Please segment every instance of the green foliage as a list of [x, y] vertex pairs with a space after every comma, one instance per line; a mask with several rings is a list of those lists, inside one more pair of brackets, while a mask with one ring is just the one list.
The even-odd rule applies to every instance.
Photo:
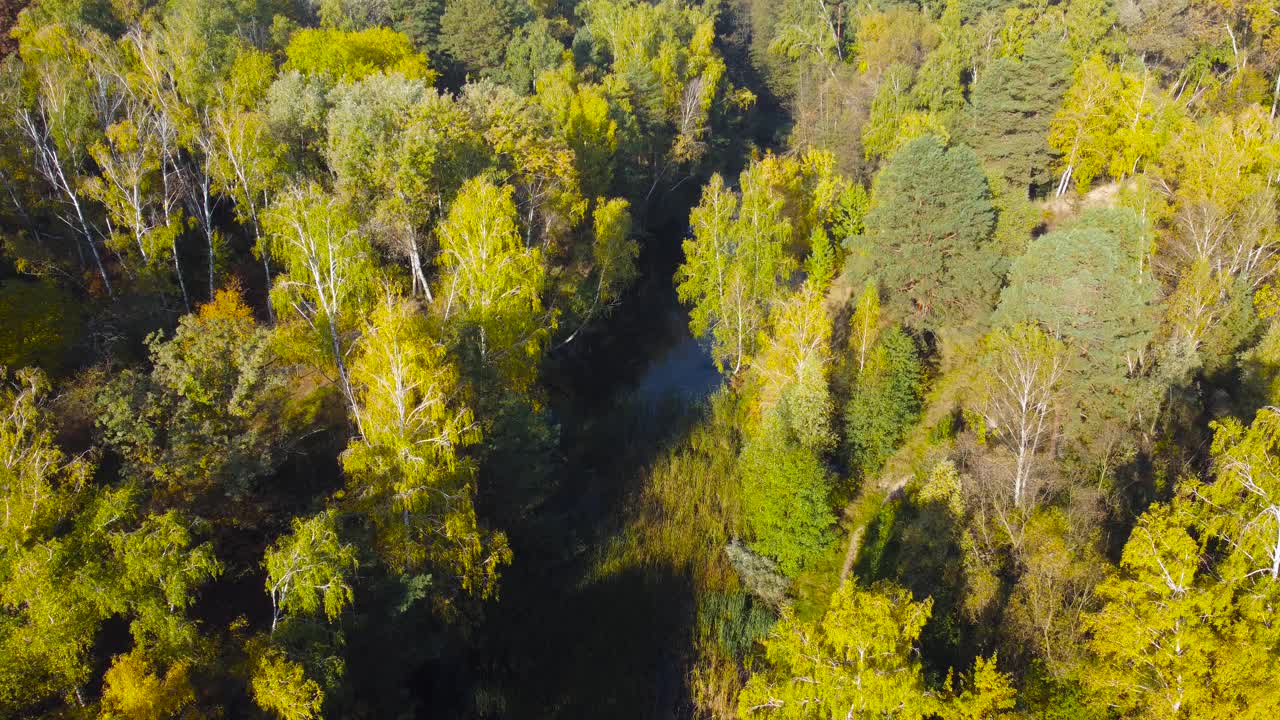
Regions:
[[102, 704], [105, 716], [142, 720], [157, 720], [183, 716], [183, 711], [195, 704], [195, 693], [190, 681], [190, 664], [186, 662], [174, 663], [162, 675], [140, 653], [132, 652], [115, 658], [105, 674]]
[[356, 549], [339, 538], [335, 514], [331, 511], [325, 511], [308, 518], [294, 518], [290, 533], [280, 538], [266, 550], [263, 563], [267, 575], [266, 586], [273, 607], [272, 630], [285, 618], [294, 615], [312, 615], [322, 610], [326, 619], [334, 621], [353, 600], [354, 594], [349, 578], [358, 567]]
[[1097, 591], [1105, 606], [1089, 620], [1093, 638], [1090, 647], [1102, 664], [1084, 677], [1098, 700], [1150, 717], [1176, 715], [1185, 704], [1193, 707], [1205, 701], [1210, 667], [1209, 656], [1214, 644], [1211, 630], [1205, 621], [1214, 598], [1194, 584], [1200, 554], [1196, 543], [1169, 508], [1156, 508], [1142, 517], [1125, 549], [1121, 564], [1122, 574], [1100, 585]]
[[766, 306], [778, 294], [780, 282], [790, 271], [783, 247], [790, 228], [780, 218], [780, 203], [767, 197], [767, 191], [750, 184], [750, 208], [745, 197], [740, 210], [738, 196], [727, 188], [719, 175], [714, 175], [704, 190], [701, 202], [691, 215], [693, 238], [685, 241], [685, 261], [677, 272], [678, 291], [681, 301], [693, 306], [690, 312], [690, 329], [696, 336], [711, 334], [713, 338], [713, 356], [722, 372], [728, 367], [736, 375], [754, 351], [757, 333], [763, 324]]
[[[598, 572], [605, 575], [630, 567], [670, 566], [687, 568], [696, 587], [722, 587], [726, 576], [726, 547], [744, 531], [742, 485], [739, 481], [740, 429], [745, 418], [740, 399], [725, 387], [711, 395], [706, 419], [692, 428], [687, 439], [657, 459], [647, 474], [647, 481], [634, 502], [634, 517], [618, 537]], [[771, 566], [771, 561], [755, 556]]]
[[555, 69], [544, 72], [536, 78], [536, 101], [550, 117], [554, 125], [574, 153], [574, 162], [583, 192], [588, 197], [606, 194], [613, 183], [619, 140], [619, 126], [613, 102], [606, 87], [585, 82], [570, 62], [564, 62]]
[[617, 302], [625, 291], [635, 282], [639, 274], [636, 264], [640, 249], [639, 245], [632, 235], [632, 220], [627, 201], [618, 198], [597, 203], [592, 216], [593, 233], [592, 262], [597, 278], [595, 302], [607, 304]]
[[[42, 366], [0, 381], [0, 715], [39, 718], [353, 717], [611, 715], [649, 703], [653, 715], [825, 717], [1268, 718], [1279, 712], [1277, 445], [1280, 389], [1276, 107], [1280, 25], [1274, 0], [951, 0], [931, 4], [837, 0], [165, 0], [31, 0], [0, 65], [0, 364]], [[650, 355], [669, 347], [665, 279], [646, 275], [679, 262], [675, 291], [727, 382], [705, 407], [648, 404]], [[244, 585], [264, 581], [273, 605], [271, 633]], [[0, 21], [11, 22], [18, 3], [0, 1]]]
[[0, 709], [20, 716], [54, 697], [72, 693], [91, 678], [94, 636], [103, 621], [114, 616], [127, 620], [135, 645], [166, 662], [180, 662], [192, 653], [198, 641], [196, 627], [187, 616], [197, 588], [222, 571], [209, 543], [197, 543], [191, 523], [175, 512], [147, 515], [140, 512], [137, 494], [129, 488], [95, 488], [89, 483], [93, 468], [85, 458], [69, 459], [55, 446], [51, 419], [44, 405], [47, 386], [39, 372], [25, 370], [4, 391], [5, 419], [0, 425], [0, 476], [4, 507], [9, 508], [0, 527], [0, 602], [5, 620], [1, 624]]
[[904, 145], [877, 176], [866, 221], [866, 240], [882, 285], [886, 290], [886, 304], [907, 325], [928, 329], [975, 322], [988, 312], [998, 286], [1000, 258], [989, 242], [995, 218], [987, 185], [976, 156], [964, 146], [946, 150], [936, 138], [927, 135]]
[[1202, 525], [1207, 531], [1225, 539], [1231, 551], [1227, 561], [1219, 564], [1219, 570], [1231, 579], [1242, 579], [1257, 575], [1270, 575], [1272, 580], [1280, 580], [1280, 487], [1277, 483], [1277, 429], [1280, 425], [1280, 413], [1269, 407], [1259, 410], [1253, 422], [1246, 429], [1238, 421], [1229, 418], [1213, 425], [1216, 430], [1212, 447], [1216, 480], [1205, 486], [1191, 486], [1195, 493], [1214, 508]]
[[871, 105], [871, 114], [863, 130], [862, 142], [865, 155], [869, 160], [889, 157], [906, 143], [926, 135], [931, 135], [945, 142], [949, 137], [944, 121], [926, 109], [919, 107], [911, 90], [914, 74], [911, 67], [897, 64], [887, 69]]
[[259, 707], [272, 713], [284, 720], [316, 720], [322, 717], [320, 712], [324, 702], [324, 693], [318, 683], [307, 677], [302, 666], [287, 659], [279, 650], [269, 649], [261, 654], [254, 666], [250, 687], [254, 701]]
[[118, 565], [114, 569], [116, 588], [130, 598], [135, 617], [130, 626], [135, 643], [161, 658], [178, 659], [191, 656], [197, 645], [197, 629], [183, 614], [194, 601], [193, 593], [198, 587], [222, 572], [222, 565], [216, 558], [209, 542], [194, 546], [191, 523], [173, 511], [145, 517], [137, 528], [127, 533], [114, 533], [109, 540]]
[[1126, 423], [1138, 400], [1121, 392], [1135, 387], [1126, 380], [1155, 333], [1154, 305], [1156, 284], [1141, 262], [1146, 230], [1132, 211], [1105, 211], [1083, 216], [1074, 227], [1046, 234], [1032, 242], [1025, 255], [1014, 261], [995, 319], [998, 324], [1040, 323], [1050, 335], [1065, 343], [1071, 357], [1066, 367], [1071, 402], [1082, 410], [1068, 414], [1069, 434], [1078, 437], [1091, 431], [1080, 424], [1086, 417], [1095, 430], [1107, 419]]
[[[682, 302], [690, 305], [690, 328], [696, 336], [712, 336], [712, 355], [721, 371], [737, 374], [755, 357], [770, 310], [784, 296], [782, 287], [796, 267], [795, 259], [789, 254], [796, 233], [804, 231], [826, 264], [791, 310], [780, 310], [772, 322], [786, 325], [792, 343], [809, 346], [802, 354], [812, 361], [823, 357], [830, 330], [819, 316], [823, 311], [818, 299], [831, 279], [834, 260], [823, 226], [836, 215], [842, 188], [832, 169], [830, 155], [809, 152], [799, 159], [769, 156], [752, 163], [740, 178], [741, 196], [726, 187], [720, 175], [713, 175], [690, 219], [694, 237], [684, 242], [685, 260], [676, 273], [677, 291]], [[810, 363], [810, 368], [819, 372], [821, 363]]]
[[445, 4], [444, 0], [388, 0], [388, 13], [392, 21], [393, 28], [409, 37], [417, 49], [435, 58], [440, 52], [440, 23], [444, 10]]
[[1177, 106], [1166, 99], [1149, 75], [1140, 75], [1111, 67], [1095, 54], [1078, 68], [1075, 80], [1050, 124], [1048, 139], [1050, 147], [1060, 155], [1059, 166], [1062, 172], [1057, 194], [1064, 194], [1073, 179], [1079, 192], [1087, 192], [1093, 180], [1105, 174], [1118, 178], [1135, 172], [1141, 162], [1154, 156], [1162, 141], [1167, 139], [1177, 115]]
[[950, 673], [947, 682], [947, 691], [953, 697], [941, 717], [957, 720], [995, 720], [1018, 717], [1013, 711], [1017, 693], [1013, 686], [1011, 677], [997, 669], [997, 657], [993, 655], [989, 660], [980, 656], [975, 658], [972, 674], [962, 679], [963, 691], [956, 696]]
[[770, 319], [770, 335], [760, 341], [761, 353], [752, 368], [758, 384], [758, 411], [765, 419], [775, 415], [802, 445], [818, 451], [832, 444], [834, 437], [831, 427], [833, 406], [828, 383], [831, 361], [830, 345], [831, 323], [824, 306], [822, 293], [830, 276], [830, 247], [823, 232], [818, 237], [813, 258], [818, 265], [826, 264], [825, 271], [811, 262], [808, 286], [793, 297], [774, 306]]
[[273, 466], [273, 452], [284, 436], [280, 421], [282, 379], [267, 331], [256, 323], [236, 288], [219, 291], [214, 300], [181, 319], [174, 336], [167, 341], [157, 334], [149, 339], [153, 368], [149, 376], [124, 372], [103, 390], [97, 401], [102, 439], [126, 459], [130, 475], [157, 485], [164, 492], [190, 497], [215, 489], [235, 498], [244, 497], [254, 479], [267, 473]]
[[[478, 78], [492, 77], [503, 72], [505, 51], [518, 27], [530, 19], [530, 9], [524, 0], [446, 0], [440, 23], [439, 46], [467, 73]], [[517, 49], [506, 53], [520, 53]]]
[[[699, 159], [707, 151], [707, 135], [713, 111], [733, 92], [725, 78], [727, 67], [714, 46], [715, 30], [715, 10], [710, 6], [667, 0], [652, 4], [635, 0], [587, 0], [578, 4], [577, 9], [594, 43], [609, 56], [611, 74], [630, 90], [634, 110], [644, 128], [670, 146], [665, 150], [677, 163]], [[750, 103], [750, 94], [734, 98], [738, 104]]]
[[788, 437], [786, 429], [773, 422], [768, 423], [746, 442], [739, 461], [744, 514], [754, 539], [751, 546], [763, 554], [776, 559], [784, 572], [792, 576], [821, 554], [831, 540], [835, 517], [831, 508], [832, 477], [816, 453]]
[[924, 372], [914, 340], [899, 328], [893, 327], [883, 333], [868, 354], [866, 363], [858, 374], [856, 382], [845, 410], [845, 431], [851, 466], [858, 469], [865, 479], [876, 474], [897, 448], [920, 415], [925, 384]]
[[501, 72], [495, 72], [497, 78], [522, 94], [529, 94], [534, 90], [535, 84], [541, 74], [560, 65], [566, 50], [564, 46], [551, 32], [550, 23], [543, 18], [516, 29], [508, 42]]
[[1046, 38], [1033, 41], [1021, 59], [999, 58], [981, 73], [972, 90], [971, 103], [960, 134], [962, 139], [973, 147], [987, 166], [1007, 182], [1010, 193], [1024, 198], [1028, 191], [1048, 181], [1051, 159], [1047, 138], [1050, 120], [1062, 100], [1069, 78], [1069, 60], [1060, 46]]
[[470, 409], [456, 402], [460, 381], [456, 370], [445, 363], [445, 348], [433, 341], [427, 321], [411, 303], [390, 293], [371, 315], [352, 369], [361, 437], [354, 439], [341, 458], [356, 506], [366, 512], [377, 531], [378, 546], [385, 562], [399, 572], [419, 571], [425, 561], [455, 577], [462, 590], [484, 597], [496, 591], [497, 567], [510, 562], [510, 551], [501, 532], [487, 538], [478, 527], [472, 500], [474, 493], [474, 468], [457, 452], [479, 440], [480, 430]]
[[1139, 521], [1124, 549], [1120, 571], [1099, 586], [1097, 591], [1104, 604], [1087, 622], [1093, 636], [1089, 647], [1100, 664], [1082, 678], [1098, 701], [1121, 708], [1136, 717], [1233, 715], [1245, 712], [1273, 712], [1279, 701], [1261, 679], [1276, 671], [1276, 649], [1280, 636], [1257, 615], [1276, 597], [1276, 567], [1280, 568], [1272, 468], [1275, 463], [1275, 411], [1264, 408], [1247, 430], [1234, 420], [1220, 425], [1212, 448], [1215, 478], [1210, 482], [1184, 479], [1172, 504], [1155, 504]]
[[322, 368], [337, 368], [337, 385], [351, 404], [353, 397], [345, 362], [356, 311], [366, 300], [374, 267], [371, 246], [361, 234], [349, 208], [314, 184], [283, 193], [268, 211], [264, 220], [271, 255], [283, 265], [285, 272], [277, 278], [270, 299], [280, 315], [301, 323], [298, 327], [304, 343], [303, 353], [307, 360]]

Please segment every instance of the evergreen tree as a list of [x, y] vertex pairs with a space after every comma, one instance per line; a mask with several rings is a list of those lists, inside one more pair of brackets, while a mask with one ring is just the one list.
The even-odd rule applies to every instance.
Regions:
[[995, 219], [987, 183], [975, 154], [964, 146], [947, 149], [933, 136], [925, 136], [903, 145], [876, 178], [866, 219], [866, 241], [879, 278], [886, 291], [886, 303], [907, 325], [931, 330], [978, 321], [988, 313], [999, 282], [1000, 258], [989, 242]]
[[907, 432], [919, 416], [924, 388], [924, 372], [914, 341], [899, 328], [895, 327], [884, 332], [869, 354], [867, 361], [859, 373], [844, 414], [846, 439], [850, 455], [850, 463], [865, 479], [878, 472], [905, 437]]
[[1012, 193], [1022, 197], [1049, 181], [1052, 158], [1046, 138], [1050, 122], [1066, 91], [1069, 78], [1070, 60], [1059, 46], [1044, 36], [1032, 41], [1021, 59], [1007, 57], [996, 60], [978, 78], [971, 91], [971, 104], [964, 119], [960, 139], [972, 146], [990, 169], [1005, 179]]

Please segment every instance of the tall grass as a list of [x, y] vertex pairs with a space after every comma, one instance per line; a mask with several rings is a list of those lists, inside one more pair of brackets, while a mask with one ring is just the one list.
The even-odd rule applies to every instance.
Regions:
[[721, 552], [730, 539], [740, 534], [741, 517], [739, 484], [736, 470], [740, 441], [737, 429], [737, 401], [728, 390], [721, 390], [709, 400], [706, 420], [693, 428], [688, 438], [652, 465], [637, 493], [628, 503], [630, 519], [605, 550], [593, 574], [598, 578], [635, 568], [662, 566], [688, 573], [696, 592], [733, 589], [737, 581]]

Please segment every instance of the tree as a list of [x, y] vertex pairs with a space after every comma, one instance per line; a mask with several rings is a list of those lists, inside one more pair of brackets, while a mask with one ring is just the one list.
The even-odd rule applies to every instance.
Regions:
[[464, 330], [476, 332], [476, 347], [480, 358], [501, 368], [506, 381], [518, 390], [532, 383], [550, 323], [543, 310], [542, 295], [546, 272], [540, 249], [525, 247], [518, 229], [512, 187], [500, 187], [483, 178], [475, 178], [465, 183], [438, 229], [440, 253], [437, 261], [441, 269], [440, 295], [444, 304], [443, 316], [446, 322], [460, 322]]
[[444, 10], [444, 0], [389, 0], [387, 6], [393, 28], [409, 37], [413, 41], [413, 45], [432, 58], [438, 57], [442, 49], [440, 45], [440, 23]]
[[236, 287], [220, 290], [213, 301], [181, 319], [173, 337], [165, 341], [158, 333], [148, 338], [153, 368], [149, 376], [122, 371], [97, 397], [98, 421], [105, 443], [123, 456], [128, 474], [158, 486], [160, 493], [187, 501], [215, 489], [233, 498], [245, 497], [253, 480], [271, 470], [275, 447], [282, 438], [281, 414], [283, 378], [272, 351], [268, 331], [257, 324]]
[[1062, 509], [1051, 507], [1038, 510], [1018, 529], [1010, 522], [1006, 531], [1012, 544], [1019, 574], [1012, 590], [1000, 628], [1007, 657], [1015, 660], [1033, 652], [1053, 678], [1070, 678], [1085, 660], [1087, 651], [1086, 618], [1095, 609], [1095, 587], [1103, 580], [1108, 564], [1099, 551], [1099, 533], [1070, 518]]
[[733, 375], [739, 372], [755, 353], [757, 336], [765, 321], [769, 307], [780, 293], [783, 280], [791, 274], [792, 262], [784, 252], [792, 228], [783, 216], [784, 203], [766, 183], [763, 166], [757, 163], [743, 173], [741, 202], [736, 194], [725, 188], [723, 179], [715, 174], [704, 189], [701, 201], [689, 217], [694, 236], [684, 243], [685, 261], [677, 271], [677, 289], [681, 301], [692, 306], [690, 313], [690, 329], [697, 336], [711, 335], [713, 339], [712, 355], [722, 372], [729, 367]]
[[395, 75], [375, 75], [358, 82], [340, 86], [329, 93], [334, 105], [328, 116], [327, 164], [335, 171], [337, 191], [353, 206], [364, 208], [379, 241], [406, 263], [414, 294], [421, 292], [431, 299], [430, 288], [425, 272], [429, 266], [431, 225], [440, 220], [465, 180], [491, 162], [488, 149], [471, 116], [450, 97], [435, 92], [424, 82]]
[[940, 717], [950, 720], [998, 720], [1017, 717], [1012, 711], [1016, 704], [1015, 700], [1017, 693], [1013, 686], [1011, 677], [997, 669], [997, 658], [994, 654], [990, 659], [979, 656], [975, 658], [973, 672], [962, 681], [967, 685], [959, 695], [955, 694], [951, 672], [947, 676], [947, 694], [951, 696]]
[[914, 341], [898, 327], [892, 327], [881, 335], [857, 377], [855, 386], [845, 409], [845, 429], [851, 464], [866, 478], [878, 472], [903, 440], [921, 412], [924, 387], [924, 372]]
[[1211, 450], [1214, 457], [1215, 481], [1201, 486], [1192, 485], [1193, 492], [1213, 507], [1203, 525], [1208, 531], [1225, 540], [1231, 552], [1230, 561], [1220, 566], [1235, 578], [1246, 578], [1259, 575], [1270, 576], [1272, 581], [1280, 581], [1280, 476], [1277, 472], [1280, 462], [1276, 455], [1280, 411], [1273, 407], [1259, 409], [1252, 423], [1246, 429], [1236, 420], [1228, 418], [1214, 424], [1216, 432]]
[[359, 232], [349, 210], [319, 187], [313, 184], [295, 188], [281, 195], [266, 214], [265, 223], [270, 253], [282, 263], [285, 273], [277, 278], [270, 297], [278, 312], [305, 323], [305, 331], [313, 345], [311, 351], [327, 358], [337, 370], [336, 382], [348, 404], [355, 405], [346, 360], [350, 348], [350, 333], [355, 314], [368, 290], [367, 285], [373, 272], [371, 247]]
[[1280, 700], [1263, 679], [1277, 671], [1280, 636], [1269, 617], [1280, 590], [1273, 572], [1278, 524], [1267, 503], [1275, 438], [1275, 411], [1264, 408], [1248, 429], [1233, 420], [1219, 425], [1212, 449], [1214, 480], [1205, 482], [1190, 477], [1179, 481], [1173, 502], [1153, 505], [1140, 519], [1124, 548], [1119, 572], [1097, 587], [1102, 606], [1086, 622], [1095, 663], [1083, 679], [1099, 701], [1136, 717], [1213, 717], [1275, 712]]
[[1046, 140], [1050, 121], [1061, 102], [1069, 80], [1069, 60], [1058, 45], [1045, 38], [1032, 41], [1022, 59], [1000, 58], [979, 75], [971, 92], [971, 104], [960, 137], [970, 144], [987, 165], [1006, 180], [1011, 192], [1023, 197], [1048, 180], [1052, 157]]
[[888, 69], [898, 64], [913, 68], [920, 67], [925, 57], [939, 42], [938, 28], [931, 20], [928, 14], [906, 6], [899, 6], [877, 11], [865, 12], [860, 16], [854, 42], [859, 70], [878, 78]]
[[836, 519], [831, 507], [832, 479], [816, 453], [795, 441], [779, 420], [767, 416], [746, 443], [739, 460], [739, 473], [742, 480], [743, 513], [754, 538], [752, 545], [754, 549], [777, 560], [784, 572], [792, 576], [820, 555], [832, 539], [831, 531]]
[[593, 197], [606, 194], [613, 184], [616, 160], [619, 144], [619, 124], [616, 111], [606, 88], [600, 85], [585, 83], [571, 62], [564, 62], [556, 69], [546, 71], [536, 78], [536, 100], [573, 152], [575, 165], [584, 196]]
[[[1154, 264], [1163, 277], [1177, 278], [1167, 314], [1178, 338], [1190, 352], [1199, 351], [1208, 340], [1205, 356], [1231, 356], [1242, 339], [1240, 332], [1221, 337], [1232, 321], [1233, 308], [1275, 272], [1277, 214], [1270, 180], [1280, 159], [1280, 146], [1272, 139], [1270, 119], [1255, 105], [1233, 117], [1218, 116], [1205, 123], [1185, 118], [1161, 156], [1159, 166], [1148, 171], [1158, 198], [1152, 201], [1161, 237]], [[1225, 341], [1226, 347], [1214, 347], [1214, 340]]]
[[1087, 620], [1092, 636], [1090, 648], [1099, 661], [1083, 678], [1100, 701], [1138, 717], [1177, 717], [1211, 702], [1209, 686], [1215, 640], [1209, 623], [1216, 601], [1212, 593], [1196, 585], [1200, 555], [1196, 541], [1189, 535], [1179, 507], [1156, 506], [1141, 518], [1123, 552], [1121, 573], [1098, 586], [1097, 595], [1104, 604], [1098, 613]]
[[1024, 255], [1014, 261], [994, 319], [998, 324], [1039, 323], [1048, 334], [1066, 344], [1070, 357], [1065, 369], [1071, 411], [1067, 414], [1068, 434], [1078, 439], [1110, 423], [1128, 423], [1144, 406], [1132, 393], [1139, 385], [1129, 380], [1141, 366], [1144, 354], [1155, 332], [1154, 299], [1157, 287], [1142, 259], [1148, 231], [1138, 217], [1128, 209], [1087, 213], [1073, 226], [1047, 234], [1033, 241]]
[[574, 150], [552, 124], [552, 118], [540, 110], [536, 100], [518, 95], [510, 88], [485, 82], [469, 84], [463, 91], [461, 101], [486, 139], [497, 175], [513, 188], [526, 245], [539, 247], [549, 254], [555, 245], [567, 241], [567, 235], [585, 216], [588, 203], [581, 193]]
[[45, 406], [47, 387], [41, 374], [22, 370], [2, 394], [6, 415], [0, 423], [0, 501], [6, 509], [0, 528], [0, 602], [6, 618], [0, 629], [0, 709], [15, 715], [27, 715], [54, 696], [77, 695], [92, 674], [94, 637], [102, 623], [113, 616], [127, 622], [135, 647], [164, 663], [180, 663], [190, 658], [198, 642], [198, 631], [187, 615], [199, 587], [222, 571], [209, 543], [198, 543], [192, 523], [176, 512], [148, 515], [142, 512], [140, 494], [133, 487], [96, 487], [89, 483], [93, 468], [85, 457], [69, 459], [55, 446], [52, 419]]
[[302, 666], [289, 660], [279, 649], [269, 648], [260, 654], [254, 666], [250, 687], [254, 700], [259, 707], [274, 713], [283, 720], [319, 720], [325, 696], [319, 684], [307, 677]]
[[16, 715], [50, 697], [73, 692], [89, 678], [92, 635], [102, 618], [111, 612], [105, 598], [83, 583], [102, 579], [101, 564], [94, 556], [80, 557], [81, 547], [60, 537], [59, 527], [87, 504], [86, 486], [94, 469], [87, 457], [68, 458], [55, 444], [53, 421], [47, 407], [48, 383], [40, 371], [22, 370], [11, 379], [6, 372], [0, 398], [5, 412], [0, 419], [0, 500], [6, 510], [0, 523], [0, 605], [7, 619], [0, 629], [0, 709]]
[[478, 78], [489, 78], [501, 72], [504, 65], [504, 56], [516, 30], [532, 19], [529, 7], [524, 0], [446, 0], [444, 11], [440, 21], [439, 45], [465, 72]]
[[1050, 125], [1048, 140], [1050, 146], [1060, 157], [1058, 165], [1062, 173], [1056, 192], [1058, 196], [1064, 195], [1074, 179], [1078, 191], [1086, 192], [1093, 180], [1105, 173], [1115, 178], [1136, 173], [1141, 163], [1157, 155], [1160, 145], [1170, 137], [1177, 115], [1176, 104], [1168, 101], [1148, 72], [1141, 75], [1109, 67], [1099, 56], [1094, 55], [1078, 67], [1075, 79]]
[[175, 663], [162, 674], [137, 651], [114, 657], [104, 677], [102, 705], [107, 717], [117, 717], [129, 720], [161, 720], [174, 717], [182, 717], [182, 711], [195, 703], [195, 692], [190, 681], [190, 666], [186, 663]]
[[497, 74], [500, 80], [522, 94], [528, 94], [535, 89], [535, 84], [541, 74], [560, 65], [566, 50], [563, 44], [552, 34], [550, 23], [545, 19], [539, 19], [519, 27], [509, 38], [503, 39], [507, 42], [502, 69]]
[[769, 336], [760, 341], [761, 353], [753, 368], [759, 384], [759, 411], [762, 416], [777, 415], [801, 444], [813, 450], [822, 450], [834, 439], [831, 430], [832, 403], [828, 383], [831, 361], [830, 344], [831, 322], [823, 302], [832, 274], [833, 251], [824, 231], [818, 230], [814, 238], [814, 253], [810, 260], [808, 277], [803, 288], [792, 297], [775, 305], [770, 314]]
[[331, 83], [354, 82], [376, 73], [396, 73], [411, 79], [421, 79], [429, 84], [434, 81], [435, 75], [423, 54], [414, 51], [412, 43], [407, 36], [386, 28], [377, 27], [348, 32], [334, 29], [302, 29], [293, 34], [285, 51], [287, 58], [283, 70], [297, 70], [303, 74], [322, 77]]
[[86, 63], [86, 54], [68, 30], [58, 25], [50, 25], [39, 29], [22, 41], [20, 52], [36, 89], [31, 107], [19, 108], [17, 122], [32, 152], [36, 173], [51, 189], [61, 208], [57, 218], [76, 237], [77, 253], [83, 265], [83, 249], [87, 248], [107, 294], [113, 295], [112, 285], [99, 248], [99, 235], [94, 226], [80, 180], [90, 158], [88, 150], [102, 129], [95, 123], [100, 115], [91, 100], [103, 97], [91, 91], [92, 78]]
[[419, 571], [426, 562], [456, 577], [462, 589], [484, 597], [495, 591], [498, 567], [511, 559], [502, 533], [488, 536], [478, 528], [472, 501], [475, 491], [474, 468], [458, 451], [479, 440], [480, 430], [470, 410], [455, 400], [460, 391], [457, 371], [445, 363], [445, 349], [431, 338], [426, 318], [409, 302], [389, 292], [371, 316], [352, 367], [352, 377], [357, 389], [357, 411], [361, 418], [361, 436], [352, 441], [341, 458], [357, 508], [367, 513], [376, 530], [383, 559], [398, 572]]
[[348, 579], [358, 566], [355, 548], [340, 539], [336, 525], [337, 517], [333, 511], [325, 511], [308, 518], [293, 518], [291, 533], [279, 538], [266, 550], [263, 562], [267, 575], [266, 587], [272, 603], [272, 633], [282, 620], [291, 615], [312, 615], [322, 610], [325, 617], [332, 622], [353, 601], [354, 593]]
[[706, 134], [714, 111], [722, 100], [731, 99], [740, 105], [750, 103], [754, 96], [733, 93], [725, 80], [726, 66], [714, 45], [715, 29], [714, 9], [668, 0], [653, 4], [634, 0], [587, 0], [576, 7], [594, 43], [608, 55], [610, 74], [631, 90], [633, 105], [643, 133], [642, 164], [647, 166], [653, 180], [647, 198], [672, 166], [700, 159], [708, 149]]
[[891, 155], [904, 144], [925, 135], [932, 135], [945, 142], [949, 135], [944, 121], [920, 105], [913, 88], [914, 73], [913, 68], [896, 63], [885, 72], [871, 104], [871, 113], [862, 131], [862, 141], [865, 157], [869, 160], [880, 159]]
[[200, 640], [197, 625], [186, 617], [186, 612], [195, 601], [195, 591], [206, 582], [220, 575], [223, 569], [209, 542], [197, 543], [193, 531], [199, 531], [200, 524], [173, 510], [160, 514], [147, 514], [132, 530], [111, 532], [108, 539], [111, 550], [112, 591], [125, 598], [131, 615], [130, 630], [136, 647], [142, 648], [161, 660], [178, 662], [196, 656]]
[[623, 294], [635, 281], [640, 274], [636, 264], [640, 249], [632, 231], [632, 221], [629, 204], [626, 200], [597, 198], [592, 217], [593, 238], [589, 249], [590, 277], [579, 286], [579, 300], [572, 309], [582, 319], [578, 329], [562, 342], [569, 343], [593, 319], [598, 311], [610, 308], [619, 302]]
[[1020, 324], [1008, 329], [999, 328], [985, 339], [986, 352], [979, 381], [983, 417], [996, 438], [1015, 457], [1011, 493], [1012, 504], [1020, 509], [1035, 503], [1034, 470], [1037, 453], [1057, 435], [1057, 398], [1066, 360], [1063, 344], [1034, 325]]
[[961, 146], [946, 150], [938, 140], [928, 135], [905, 144], [877, 176], [866, 221], [866, 242], [875, 261], [877, 276], [887, 291], [888, 303], [909, 326], [931, 329], [968, 323], [981, 318], [989, 309], [999, 283], [999, 257], [989, 242], [995, 218], [985, 177], [973, 152]]
[[262, 105], [275, 74], [275, 67], [269, 54], [241, 49], [229, 71], [229, 77], [219, 90], [221, 96], [211, 115], [211, 129], [216, 141], [217, 148], [212, 167], [215, 191], [233, 200], [237, 221], [253, 231], [254, 249], [261, 258], [267, 282], [271, 279], [270, 257], [263, 234], [261, 215], [281, 184], [285, 147], [271, 133], [268, 118], [258, 108]]
[[850, 331], [849, 340], [850, 348], [857, 359], [857, 371], [859, 375], [864, 372], [869, 356], [879, 337], [880, 331], [880, 305], [879, 290], [874, 281], [868, 280], [855, 305], [850, 321]]
[[788, 607], [765, 645], [768, 667], [753, 674], [738, 698], [738, 713], [744, 717], [808, 718], [813, 717], [885, 717], [919, 719], [933, 714], [936, 702], [925, 689], [920, 663], [915, 654], [915, 644], [932, 611], [931, 599], [915, 602], [908, 591], [893, 587], [863, 589], [848, 580], [836, 591], [822, 620], [816, 626], [799, 621]]
[[821, 65], [830, 65], [844, 61], [849, 10], [842, 0], [791, 0], [782, 3], [775, 9], [774, 32], [768, 47], [770, 53], [780, 55], [794, 61], [809, 58]]

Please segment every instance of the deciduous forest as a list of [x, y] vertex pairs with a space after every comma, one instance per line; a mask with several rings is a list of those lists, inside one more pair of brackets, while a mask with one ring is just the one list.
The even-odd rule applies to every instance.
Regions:
[[1264, 720], [1280, 712], [1280, 0], [1, 0], [0, 41], [0, 717], [80, 720], [400, 718]]

